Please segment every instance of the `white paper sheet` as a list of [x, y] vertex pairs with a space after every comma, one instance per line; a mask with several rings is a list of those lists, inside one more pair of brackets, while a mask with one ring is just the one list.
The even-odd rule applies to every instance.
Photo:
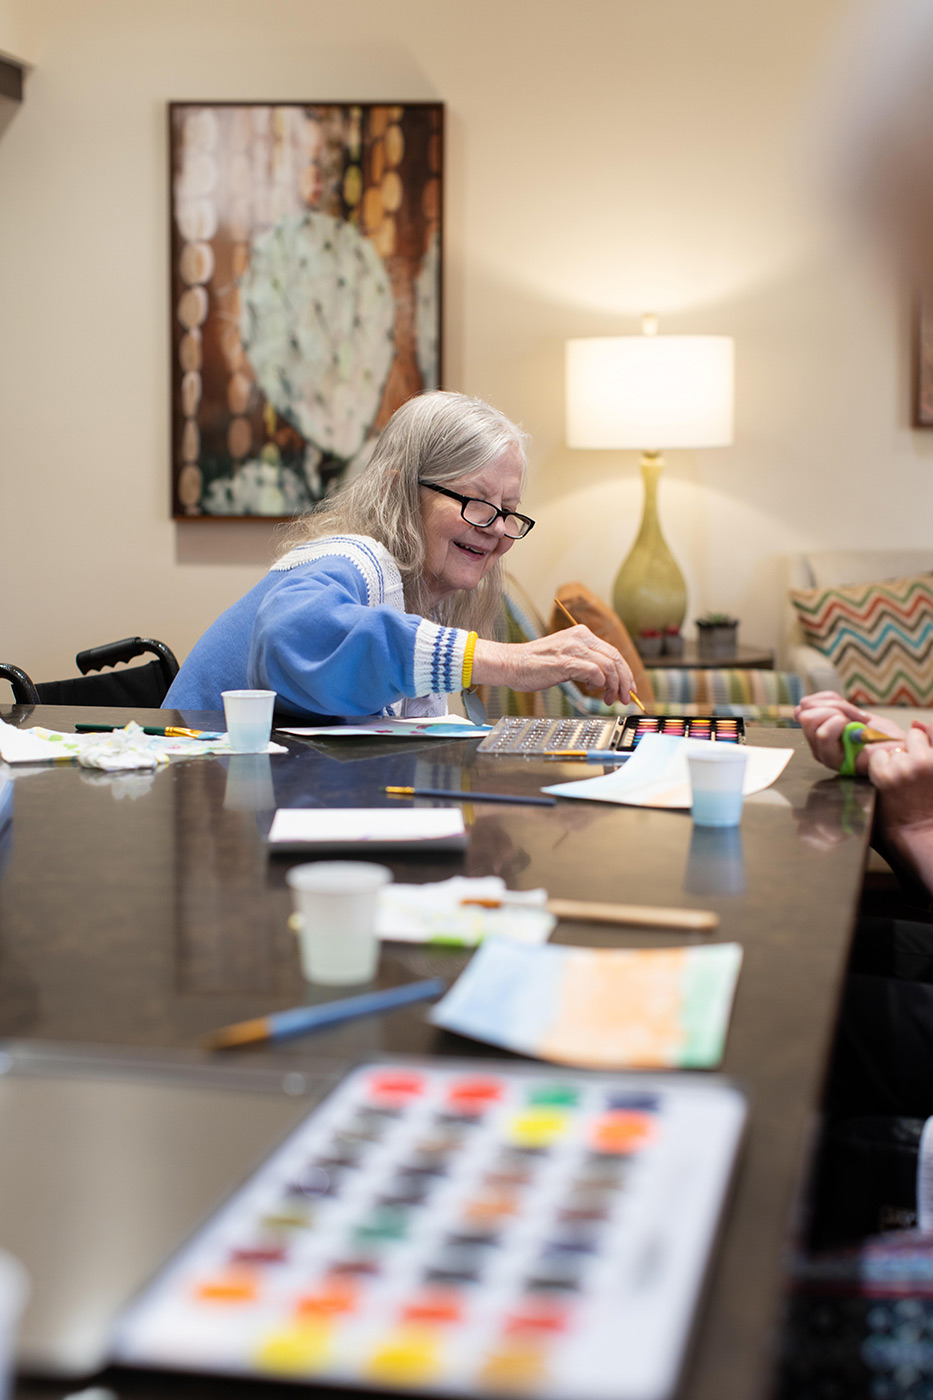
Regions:
[[443, 715], [426, 718], [379, 718], [352, 725], [289, 727], [276, 726], [277, 732], [303, 738], [414, 738], [465, 738], [478, 737], [491, 731], [491, 725], [474, 725], [457, 715]]
[[535, 948], [493, 939], [484, 942], [444, 998], [433, 1007], [428, 1017], [435, 1025], [523, 1054], [565, 1064], [591, 1068], [713, 1068], [722, 1058], [734, 992], [742, 959], [742, 946], [733, 943], [655, 949], [606, 949], [548, 944]]
[[341, 849], [361, 847], [405, 847], [422, 843], [436, 848], [463, 849], [468, 841], [462, 811], [458, 808], [384, 808], [370, 809], [348, 808], [298, 808], [276, 810], [268, 838], [270, 846], [285, 849]]
[[[709, 753], [710, 741], [651, 734], [641, 739], [633, 755], [622, 768], [602, 776], [549, 786], [541, 790], [558, 796], [621, 804], [672, 809], [690, 809], [691, 793], [687, 757], [690, 752]], [[743, 791], [746, 796], [769, 787], [780, 775], [793, 755], [794, 749], [768, 748], [746, 744], [742, 746], [746, 761]]]

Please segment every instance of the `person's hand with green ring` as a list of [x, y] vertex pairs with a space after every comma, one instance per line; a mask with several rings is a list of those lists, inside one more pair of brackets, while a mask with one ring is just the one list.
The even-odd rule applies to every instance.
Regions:
[[[884, 749], [904, 744], [906, 738], [905, 731], [895, 723], [867, 711], [844, 699], [835, 692], [823, 691], [804, 697], [795, 710], [795, 717], [800, 724], [814, 757], [829, 768], [843, 773], [848, 768], [843, 740], [843, 735], [848, 725], [854, 723], [890, 734], [892, 744], [873, 744], [871, 748]], [[857, 754], [853, 752], [852, 773], [862, 776], [868, 772], [868, 753], [863, 746]]]

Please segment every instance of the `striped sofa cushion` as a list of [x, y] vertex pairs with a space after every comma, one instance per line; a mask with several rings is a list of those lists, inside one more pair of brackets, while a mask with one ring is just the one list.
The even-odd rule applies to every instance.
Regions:
[[790, 591], [790, 597], [808, 642], [829, 658], [841, 677], [846, 697], [858, 704], [929, 706], [933, 703], [933, 575], [921, 574], [903, 578], [868, 583]]
[[685, 705], [695, 705], [701, 710], [727, 713], [735, 706], [737, 714], [748, 710], [771, 711], [785, 706], [791, 710], [804, 694], [803, 678], [794, 672], [737, 668], [689, 669], [666, 668], [648, 670], [657, 704], [669, 707], [675, 712], [684, 712]]

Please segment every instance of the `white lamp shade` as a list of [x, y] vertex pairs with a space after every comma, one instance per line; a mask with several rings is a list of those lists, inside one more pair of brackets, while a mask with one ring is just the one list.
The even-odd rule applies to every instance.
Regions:
[[723, 446], [733, 441], [734, 342], [731, 337], [645, 335], [578, 339], [566, 342], [566, 426], [568, 446], [577, 448], [653, 450]]

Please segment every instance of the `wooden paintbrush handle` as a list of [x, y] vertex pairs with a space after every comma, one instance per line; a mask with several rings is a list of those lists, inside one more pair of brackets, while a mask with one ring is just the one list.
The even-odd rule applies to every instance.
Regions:
[[549, 899], [544, 907], [558, 918], [571, 919], [586, 922], [595, 922], [663, 929], [677, 929], [698, 933], [707, 933], [715, 930], [719, 923], [718, 915], [710, 911], [557, 899]]

